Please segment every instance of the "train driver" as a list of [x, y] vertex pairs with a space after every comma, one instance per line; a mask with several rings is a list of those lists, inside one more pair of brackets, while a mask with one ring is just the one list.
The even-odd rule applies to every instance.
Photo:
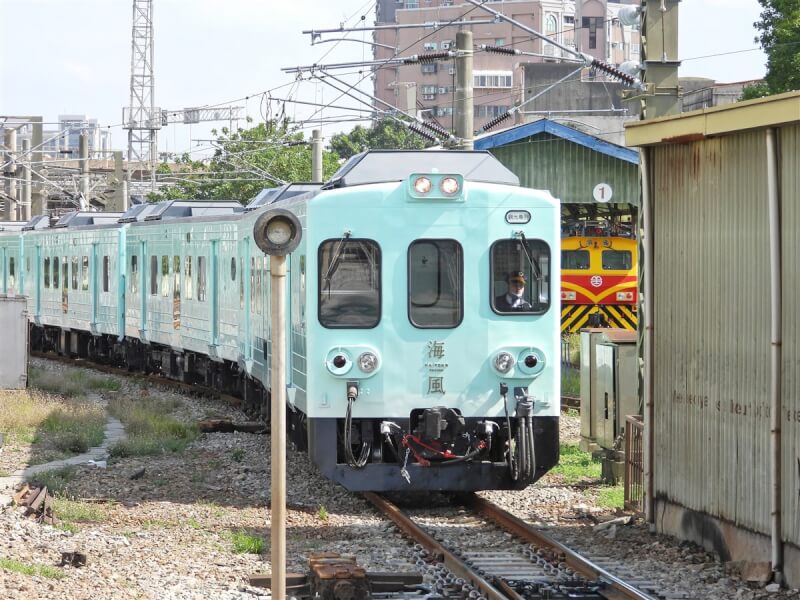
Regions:
[[495, 298], [495, 308], [501, 312], [532, 311], [532, 304], [524, 299], [525, 287], [527, 280], [525, 273], [521, 271], [513, 271], [508, 273], [506, 278], [507, 288], [507, 292]]

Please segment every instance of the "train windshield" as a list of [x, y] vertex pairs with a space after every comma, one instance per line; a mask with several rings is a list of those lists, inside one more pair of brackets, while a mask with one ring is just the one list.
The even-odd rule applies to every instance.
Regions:
[[602, 268], [605, 270], [630, 270], [632, 267], [632, 255], [631, 251], [607, 250], [602, 251]]
[[463, 318], [463, 251], [461, 245], [453, 240], [418, 240], [409, 245], [408, 260], [409, 320], [417, 328], [456, 328]]
[[562, 269], [588, 270], [590, 267], [590, 258], [588, 250], [562, 250], [561, 257], [562, 265]]
[[381, 260], [379, 247], [375, 241], [342, 238], [337, 240], [327, 240], [320, 245], [318, 253], [319, 275], [319, 321], [325, 328], [371, 328], [376, 326], [380, 319], [381, 296], [380, 277]]
[[523, 240], [504, 240], [496, 242], [491, 248], [492, 309], [499, 314], [541, 314], [547, 311], [550, 305], [550, 248], [543, 240]]

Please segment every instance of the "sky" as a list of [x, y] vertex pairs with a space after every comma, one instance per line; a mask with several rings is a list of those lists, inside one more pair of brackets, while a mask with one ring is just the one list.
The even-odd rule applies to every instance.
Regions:
[[[336, 100], [340, 93], [317, 81], [296, 81], [296, 76], [282, 72], [280, 68], [321, 63], [371, 60], [371, 46], [357, 41], [311, 45], [310, 38], [301, 31], [371, 24], [374, 20], [374, 1], [363, 0], [154, 0], [154, 29], [156, 106], [169, 110], [208, 105], [240, 105], [245, 114], [255, 119], [283, 113], [294, 119], [309, 119], [316, 108], [282, 104], [278, 99], [289, 97], [305, 101], [357, 106], [351, 98]], [[122, 108], [129, 103], [131, 48], [132, 0], [0, 0], [0, 115], [43, 115], [45, 122], [56, 121], [58, 114], [86, 114], [111, 130], [114, 149], [126, 149], [128, 133], [121, 128]], [[757, 0], [683, 0], [680, 5], [679, 46], [682, 76], [705, 76], [725, 83], [763, 77], [766, 58], [754, 41], [760, 8]], [[207, 153], [211, 127], [222, 127], [229, 123], [207, 123], [190, 126], [171, 124], [159, 132], [160, 151]], [[325, 119], [351, 118], [354, 112], [329, 107], [321, 114]], [[323, 126], [323, 136], [353, 128], [353, 121]], [[353, 40], [370, 41], [369, 31], [347, 34]], [[364, 90], [372, 89], [369, 77], [363, 79]], [[347, 79], [352, 83], [361, 78], [356, 72]], [[340, 34], [326, 34], [323, 39], [344, 37]], [[321, 126], [310, 122], [307, 129]]]

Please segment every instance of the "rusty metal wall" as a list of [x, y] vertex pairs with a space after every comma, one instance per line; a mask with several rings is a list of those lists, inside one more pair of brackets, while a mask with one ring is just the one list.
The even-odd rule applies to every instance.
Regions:
[[769, 299], [770, 295], [765, 133], [757, 130], [681, 144], [668, 144], [652, 148], [654, 208], [654, 311], [655, 495], [754, 530], [769, 533], [769, 364], [770, 352]]
[[800, 545], [800, 315], [797, 310], [800, 297], [800, 270], [797, 265], [800, 254], [800, 175], [798, 167], [800, 163], [800, 125], [781, 127], [779, 135], [781, 167], [782, 227], [783, 326], [782, 417], [782, 447], [783, 465], [782, 474], [783, 484], [782, 531], [784, 540]]

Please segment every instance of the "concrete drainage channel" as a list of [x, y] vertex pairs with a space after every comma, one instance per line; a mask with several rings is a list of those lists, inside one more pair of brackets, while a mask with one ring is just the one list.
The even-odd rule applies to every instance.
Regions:
[[[109, 448], [127, 438], [124, 426], [119, 420], [113, 417], [108, 417], [104, 430], [104, 438], [102, 443], [98, 446], [90, 448], [87, 452], [67, 458], [35, 465], [13, 472], [10, 476], [0, 477], [0, 492], [7, 491], [22, 483], [30, 480], [40, 473], [72, 466], [87, 464], [92, 464], [100, 468], [105, 468]], [[92, 400], [103, 402], [98, 396]]]

